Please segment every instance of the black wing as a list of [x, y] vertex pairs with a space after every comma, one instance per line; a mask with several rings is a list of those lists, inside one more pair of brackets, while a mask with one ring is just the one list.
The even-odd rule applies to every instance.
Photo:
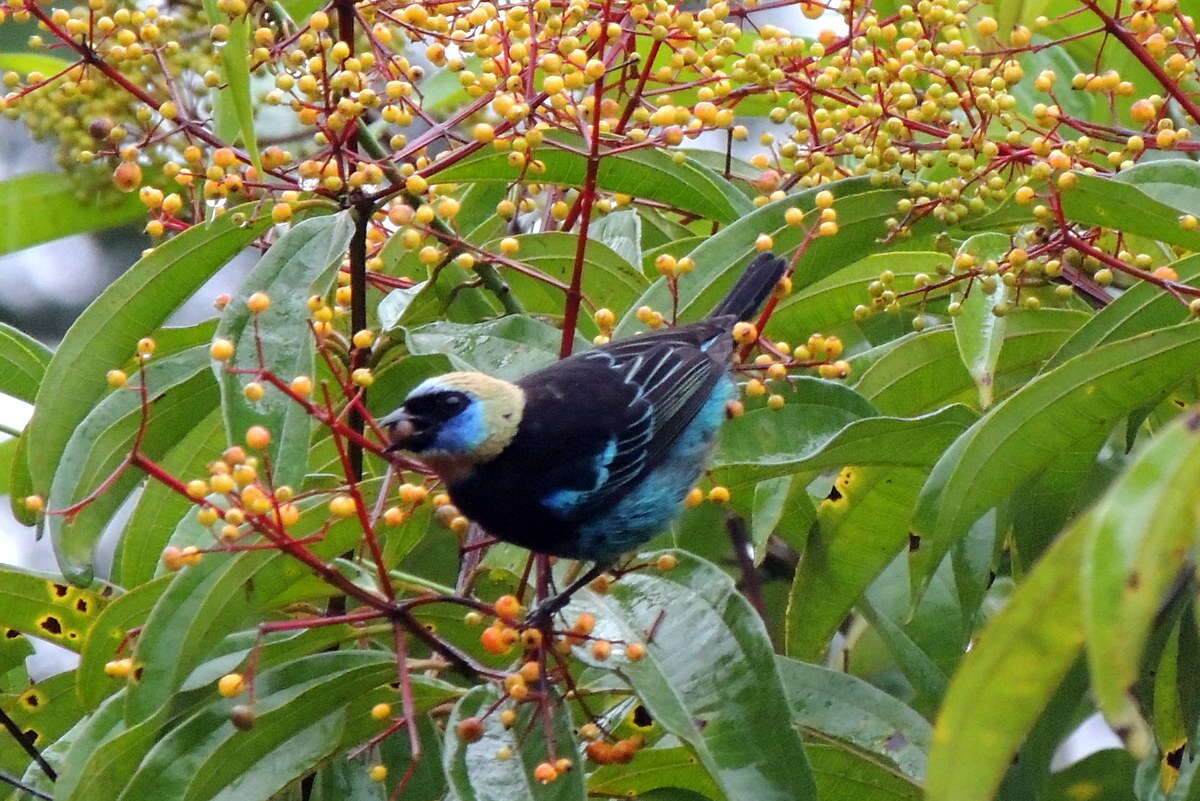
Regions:
[[616, 501], [660, 462], [707, 400], [726, 370], [728, 330], [721, 324], [702, 323], [628, 339], [566, 359], [518, 381], [527, 394], [526, 421], [539, 429], [537, 439], [557, 449], [547, 460], [560, 466], [555, 474], [545, 476], [547, 505], [564, 519], [583, 519], [595, 510]]

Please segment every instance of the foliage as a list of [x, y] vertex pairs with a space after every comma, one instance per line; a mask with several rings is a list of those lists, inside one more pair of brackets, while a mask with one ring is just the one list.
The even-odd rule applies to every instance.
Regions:
[[[0, 324], [0, 392], [35, 405], [28, 428], [0, 445], [4, 488], [20, 521], [50, 534], [60, 572], [0, 569], [0, 739], [0, 776], [9, 799], [564, 801], [568, 799], [1125, 799], [1173, 801], [1200, 797], [1194, 553], [1200, 513], [1200, 185], [1197, 27], [1178, 0], [726, 2], [685, 5], [656, 0], [424, 3], [405, 0], [210, 0], [189, 6], [97, 0], [68, 9], [9, 0], [0, 30], [29, 36], [26, 49], [0, 55], [6, 114], [53, 143], [62, 171], [0, 182], [1, 253], [142, 218], [155, 244], [85, 310], [54, 350]], [[427, 467], [389, 453], [377, 421], [423, 379], [456, 368], [514, 378], [578, 350], [706, 315], [756, 251], [781, 253], [791, 270], [740, 347], [733, 373], [740, 390], [709, 469], [674, 528], [575, 595], [561, 623], [527, 625], [523, 611], [581, 569], [493, 541], [458, 511]], [[173, 313], [239, 252], [258, 260], [209, 321], [168, 328]], [[1052, 772], [1057, 746], [1093, 712], [1109, 722], [1124, 745]], [[34, 638], [79, 654], [77, 669], [31, 682], [25, 663]], [[793, 31], [762, 19], [771, 8], [793, 13]], [[116, 544], [110, 568], [95, 555], [104, 538]]]

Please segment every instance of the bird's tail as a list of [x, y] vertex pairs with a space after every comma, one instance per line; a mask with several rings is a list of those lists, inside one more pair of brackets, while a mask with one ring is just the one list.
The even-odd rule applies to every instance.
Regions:
[[747, 320], [753, 317], [775, 288], [780, 278], [784, 275], [787, 265], [785, 260], [777, 257], [771, 252], [763, 252], [758, 255], [746, 268], [730, 291], [712, 312], [711, 317], [730, 315], [739, 320]]

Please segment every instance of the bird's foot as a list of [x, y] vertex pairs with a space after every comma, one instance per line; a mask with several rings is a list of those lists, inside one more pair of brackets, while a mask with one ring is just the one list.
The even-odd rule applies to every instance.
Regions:
[[527, 615], [525, 621], [528, 626], [539, 629], [546, 629], [552, 627], [553, 617], [570, 601], [570, 593], [560, 593], [540, 601]]

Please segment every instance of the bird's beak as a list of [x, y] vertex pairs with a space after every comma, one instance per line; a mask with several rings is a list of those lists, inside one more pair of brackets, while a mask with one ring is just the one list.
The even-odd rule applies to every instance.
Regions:
[[402, 407], [380, 420], [380, 425], [387, 430], [390, 442], [385, 451], [390, 452], [408, 449], [409, 441], [417, 431], [417, 427], [413, 419], [403, 407]]

